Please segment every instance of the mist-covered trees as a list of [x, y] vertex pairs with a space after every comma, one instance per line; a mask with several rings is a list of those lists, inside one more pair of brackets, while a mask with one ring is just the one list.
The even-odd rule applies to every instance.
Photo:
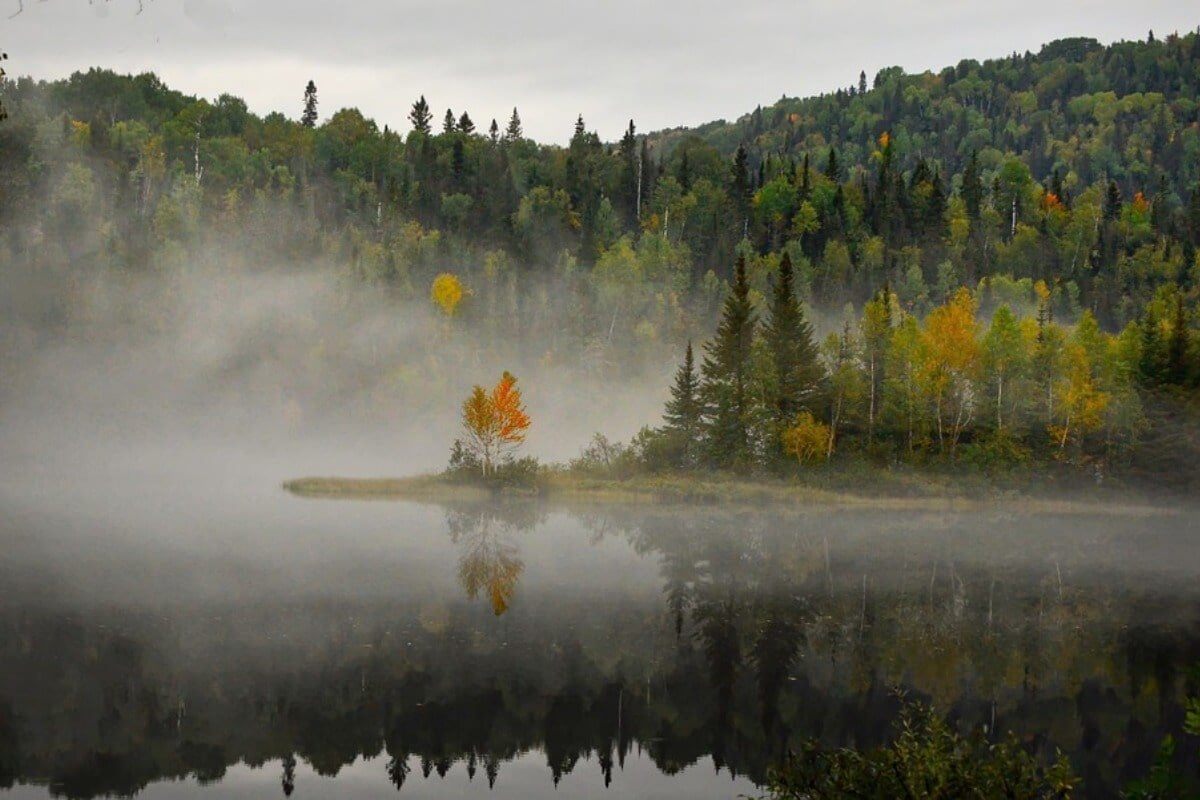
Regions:
[[525, 410], [516, 378], [506, 371], [490, 392], [478, 385], [474, 386], [470, 395], [463, 402], [461, 412], [463, 438], [455, 442], [452, 454], [452, 467], [466, 467], [468, 461], [477, 466], [482, 477], [490, 477], [497, 466], [512, 454], [525, 440], [531, 421]]
[[747, 464], [752, 459], [751, 426], [750, 358], [757, 320], [749, 295], [749, 286], [744, 259], [739, 259], [736, 267], [733, 286], [725, 301], [720, 322], [714, 337], [706, 346], [702, 369], [703, 418], [707, 456], [709, 461], [720, 466], [739, 466]]
[[[204, 100], [172, 90], [152, 75], [122, 76], [98, 68], [54, 83], [21, 79], [3, 84], [10, 117], [0, 127], [0, 258], [29, 271], [162, 273], [196, 255], [231, 246], [265, 263], [329, 264], [389, 300], [422, 302], [437, 275], [453, 273], [472, 289], [448, 324], [510, 354], [625, 385], [650, 374], [661, 383], [686, 342], [710, 339], [732, 285], [741, 285], [757, 332], [711, 375], [703, 421], [728, 433], [739, 454], [720, 458], [762, 464], [782, 453], [782, 435], [805, 410], [829, 429], [831, 450], [900, 451], [907, 458], [974, 458], [994, 431], [1037, 453], [1055, 426], [1060, 458], [1096, 451], [1098, 438], [1123, 447], [1138, 426], [1125, 416], [1148, 391], [1186, 394], [1195, 388], [1200, 220], [1200, 124], [1196, 120], [1200, 36], [1190, 34], [1109, 46], [1049, 44], [1043, 51], [916, 75], [889, 68], [856, 87], [804, 100], [785, 99], [730, 123], [646, 134], [629, 121], [607, 141], [579, 115], [556, 146], [527, 139], [517, 109], [493, 130], [460, 108], [438, 123], [425, 96], [412, 103], [406, 132], [342, 108], [322, 118], [255, 115], [235, 96]], [[1088, 370], [1068, 340], [1088, 312], [1102, 337], [1119, 337], [1119, 357], [1084, 346]], [[975, 307], [969, 349], [937, 344], [970, 315], [940, 310], [965, 287]], [[1099, 407], [1091, 392], [1115, 397]]]
[[[714, 338], [708, 344], [699, 386], [693, 377], [690, 345], [676, 379], [661, 435], [670, 435], [674, 452], [697, 452], [700, 464], [713, 468], [776, 468], [795, 461], [808, 464], [844, 452], [911, 460], [971, 461], [986, 466], [1012, 465], [1037, 460], [1090, 464], [1100, 469], [1123, 463], [1146, 426], [1141, 396], [1153, 386], [1147, 380], [1168, 381], [1192, 373], [1200, 355], [1187, 340], [1173, 346], [1188, 353], [1181, 367], [1172, 367], [1169, 355], [1147, 360], [1148, 345], [1169, 352], [1174, 331], [1184, 323], [1177, 309], [1167, 324], [1131, 325], [1120, 334], [1105, 333], [1089, 311], [1068, 326], [1054, 322], [1049, 311], [1061, 297], [1043, 284], [1029, 285], [1021, 315], [1006, 302], [988, 310], [990, 320], [980, 319], [980, 301], [1008, 291], [984, 281], [975, 290], [960, 288], [922, 317], [902, 309], [887, 288], [830, 334], [818, 354], [800, 306], [787, 300], [789, 259], [779, 263], [772, 299], [757, 300], [770, 308], [770, 321], [759, 329], [740, 262]], [[685, 409], [693, 409], [695, 395], [704, 399], [703, 425], [684, 424]], [[1178, 309], [1179, 304], [1166, 297], [1155, 308]], [[802, 382], [780, 376], [803, 375]]]

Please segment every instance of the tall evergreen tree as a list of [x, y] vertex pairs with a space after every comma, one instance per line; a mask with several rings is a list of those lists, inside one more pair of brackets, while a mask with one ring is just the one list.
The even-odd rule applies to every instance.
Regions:
[[493, 145], [499, 141], [499, 127], [496, 119], [494, 117], [491, 121], [488, 132], [489, 139]]
[[443, 133], [447, 134], [455, 132], [456, 128], [456, 122], [452, 110], [448, 108], [445, 113], [443, 120]]
[[830, 181], [836, 184], [841, 183], [841, 169], [836, 149], [831, 146], [828, 153], [824, 174]]
[[686, 348], [684, 361], [677, 372], [664, 413], [664, 432], [677, 441], [680, 466], [694, 466], [697, 458], [703, 408], [700, 396], [700, 387], [695, 368], [692, 344], [689, 340]]
[[738, 257], [733, 286], [723, 306], [722, 317], [714, 337], [706, 346], [702, 370], [702, 392], [705, 408], [704, 418], [708, 456], [713, 465], [723, 467], [741, 467], [749, 463], [751, 458], [749, 431], [750, 403], [748, 388], [748, 367], [756, 320], [749, 296], [749, 287], [744, 258]]
[[683, 192], [688, 192], [691, 188], [691, 173], [687, 148], [683, 148], [680, 160], [677, 169], [677, 179]]
[[475, 126], [468, 113], [465, 110], [460, 117], [456, 128], [461, 132], [469, 135], [475, 132]]
[[413, 103], [408, 117], [413, 127], [414, 131], [427, 135], [431, 133], [431, 126], [432, 114], [423, 94], [418, 100]]
[[318, 103], [317, 96], [317, 89], [313, 80], [309, 79], [304, 94], [304, 107], [301, 119], [301, 124], [305, 127], [310, 129], [315, 127], [318, 118], [317, 107]]
[[1188, 377], [1188, 353], [1190, 348], [1188, 322], [1182, 291], [1176, 290], [1175, 304], [1170, 337], [1167, 343], [1167, 378], [1170, 383], [1179, 386], [1186, 385]]
[[819, 389], [822, 375], [812, 329], [795, 294], [793, 265], [789, 253], [785, 250], [780, 263], [778, 276], [773, 287], [770, 308], [770, 319], [764, 327], [764, 337], [770, 352], [776, 376], [775, 411], [779, 423], [787, 424], [801, 410], [809, 408]]
[[1120, 214], [1122, 203], [1121, 192], [1115, 181], [1110, 180], [1108, 184], [1105, 196], [1104, 213], [1105, 220], [1115, 220]]
[[977, 152], [973, 151], [964, 171], [960, 193], [966, 207], [968, 217], [972, 220], [979, 220], [983, 201], [983, 185], [979, 167]]
[[517, 108], [514, 107], [504, 133], [504, 139], [509, 142], [512, 142], [523, 138], [523, 132], [521, 120]]
[[743, 143], [738, 145], [731, 169], [731, 182], [730, 197], [735, 209], [738, 236], [745, 236], [747, 232], [747, 225], [749, 217], [752, 193], [747, 151]]

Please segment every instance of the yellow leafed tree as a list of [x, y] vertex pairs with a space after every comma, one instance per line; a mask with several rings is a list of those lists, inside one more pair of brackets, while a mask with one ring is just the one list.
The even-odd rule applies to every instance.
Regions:
[[465, 435], [464, 444], [477, 458], [485, 476], [491, 473], [496, 462], [522, 444], [525, 440], [531, 421], [523, 405], [516, 378], [506, 371], [490, 393], [477, 384], [462, 405], [462, 419]]
[[441, 273], [434, 280], [431, 287], [431, 300], [449, 317], [453, 317], [463, 298], [465, 293], [464, 287], [458, 277], [451, 273]]
[[805, 411], [798, 415], [794, 424], [783, 431], [782, 440], [785, 453], [797, 459], [800, 463], [805, 464], [824, 459], [827, 455], [828, 445], [830, 438], [830, 427], [814, 417], [811, 412]]
[[1049, 433], [1061, 450], [1065, 450], [1068, 443], [1073, 439], [1078, 441], [1088, 434], [1097, 430], [1102, 426], [1105, 412], [1111, 399], [1110, 395], [1097, 387], [1086, 350], [1077, 343], [1070, 343], [1066, 351], [1066, 375], [1061, 379], [1059, 393], [1062, 399], [1059, 409], [1060, 417], [1057, 423], [1050, 426]]
[[920, 376], [927, 393], [933, 400], [938, 443], [953, 456], [962, 432], [971, 422], [973, 413], [973, 385], [978, 378], [981, 362], [975, 300], [968, 289], [958, 289], [946, 304], [935, 309], [927, 317], [922, 335], [924, 359]]

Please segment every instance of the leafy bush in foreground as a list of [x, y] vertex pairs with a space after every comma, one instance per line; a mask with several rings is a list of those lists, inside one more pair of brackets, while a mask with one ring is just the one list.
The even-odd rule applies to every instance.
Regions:
[[891, 744], [868, 752], [849, 749], [829, 750], [810, 742], [771, 775], [769, 797], [779, 800], [840, 800], [847, 798], [937, 800], [1021, 798], [1031, 800], [1071, 797], [1078, 780], [1062, 754], [1046, 769], [1012, 738], [998, 744], [989, 743], [980, 732], [963, 738], [926, 706], [913, 704], [906, 706], [897, 725], [897, 736]]

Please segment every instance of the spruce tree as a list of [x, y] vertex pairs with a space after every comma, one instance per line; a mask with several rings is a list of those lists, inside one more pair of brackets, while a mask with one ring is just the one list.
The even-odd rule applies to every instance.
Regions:
[[779, 422], [786, 425], [800, 411], [811, 406], [811, 402], [818, 392], [822, 375], [812, 329], [795, 294], [793, 266], [789, 253], [785, 250], [780, 263], [778, 277], [773, 286], [770, 308], [770, 319], [764, 328], [764, 337], [770, 352], [777, 381], [774, 402], [774, 411]]
[[1153, 386], [1163, 383], [1166, 359], [1159, 330], [1159, 321], [1152, 309], [1148, 307], [1139, 324], [1141, 337], [1140, 358], [1138, 367], [1142, 383]]
[[699, 384], [695, 370], [692, 344], [689, 340], [686, 348], [684, 362], [677, 371], [674, 384], [671, 389], [671, 395], [665, 407], [663, 432], [669, 435], [678, 446], [679, 460], [677, 466], [695, 466], [702, 413], [702, 406], [699, 394]]
[[860, 71], [858, 90], [860, 95], [866, 94], [867, 90], [867, 82], [865, 71]]
[[677, 179], [683, 192], [689, 192], [691, 188], [691, 173], [687, 149], [683, 149], [677, 172]]
[[456, 122], [452, 110], [448, 108], [445, 113], [443, 120], [443, 134], [449, 134], [455, 132], [456, 128]]
[[982, 209], [983, 193], [983, 186], [979, 168], [977, 152], [973, 152], [964, 171], [960, 193], [966, 207], [968, 217], [972, 220], [978, 220]]
[[413, 103], [408, 117], [415, 131], [425, 135], [430, 135], [432, 115], [428, 104], [422, 94], [418, 100]]
[[1185, 309], [1182, 291], [1176, 290], [1175, 305], [1171, 333], [1167, 343], [1167, 351], [1166, 378], [1172, 384], [1179, 386], [1186, 385], [1188, 377], [1187, 358], [1190, 345], [1187, 314]]
[[317, 107], [318, 102], [317, 97], [317, 89], [313, 80], [309, 80], [304, 93], [304, 108], [301, 119], [301, 124], [307, 128], [314, 128], [318, 118]]
[[752, 191], [750, 183], [751, 179], [748, 166], [748, 154], [744, 144], [739, 144], [734, 159], [731, 169], [731, 181], [730, 198], [734, 206], [739, 236], [745, 236], [750, 211]]
[[1107, 220], [1115, 220], [1120, 214], [1122, 203], [1121, 193], [1115, 181], [1110, 180], [1105, 194], [1104, 217]]
[[704, 423], [709, 460], [718, 467], [744, 467], [750, 460], [749, 422], [750, 402], [748, 390], [748, 366], [756, 321], [750, 298], [744, 258], [739, 256], [736, 266], [733, 287], [724, 304], [721, 321], [714, 337], [706, 346], [702, 370], [702, 393], [705, 408]]
[[490, 124], [488, 133], [489, 139], [493, 145], [499, 141], [499, 127], [495, 118], [493, 118]]
[[456, 128], [463, 133], [468, 134], [472, 134], [475, 130], [475, 126], [468, 113], [465, 110], [460, 117]]
[[517, 108], [514, 107], [508, 123], [505, 130], [504, 137], [505, 141], [511, 142], [519, 140], [523, 137], [523, 132], [521, 120]]
[[836, 184], [840, 183], [841, 179], [841, 170], [836, 149], [831, 146], [828, 153], [826, 166], [823, 174], [832, 182]]

